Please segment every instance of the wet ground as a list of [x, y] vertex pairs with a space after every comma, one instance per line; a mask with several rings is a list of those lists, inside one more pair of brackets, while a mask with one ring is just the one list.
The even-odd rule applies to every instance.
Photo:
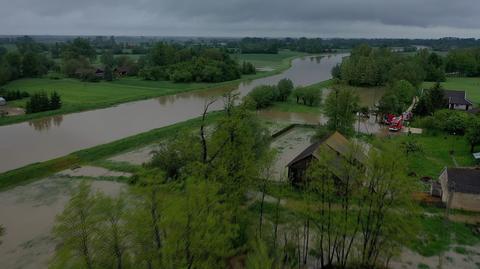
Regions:
[[441, 258], [440, 256], [425, 257], [409, 250], [404, 250], [399, 258], [393, 260], [390, 264], [390, 268], [395, 269], [425, 268], [435, 269], [439, 268], [472, 269], [476, 269], [480, 268], [480, 245], [475, 246], [455, 246], [449, 251], [443, 254]]
[[[62, 212], [65, 205], [68, 201], [72, 190], [77, 186], [79, 180], [73, 178], [57, 176], [53, 176], [36, 182], [14, 188], [6, 191], [0, 192], [0, 222], [6, 230], [5, 234], [1, 239], [2, 243], [0, 246], [0, 268], [5, 269], [40, 269], [48, 267], [48, 263], [55, 251], [55, 243], [51, 235], [51, 231], [53, 227], [56, 215]], [[92, 187], [109, 195], [116, 195], [123, 189], [124, 184], [116, 182], [106, 181], [92, 181]]]
[[292, 160], [306, 148], [311, 144], [310, 139], [315, 134], [315, 130], [312, 128], [306, 128], [296, 127], [278, 137], [272, 142], [271, 147], [277, 151], [276, 159], [274, 163], [273, 170], [273, 179], [275, 180], [282, 181], [287, 180], [287, 164]]

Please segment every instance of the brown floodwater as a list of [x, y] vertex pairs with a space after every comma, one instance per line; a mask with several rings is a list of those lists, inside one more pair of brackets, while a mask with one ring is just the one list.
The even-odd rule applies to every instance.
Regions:
[[[0, 244], [0, 268], [11, 269], [30, 269], [46, 268], [55, 251], [56, 243], [53, 238], [51, 232], [54, 225], [56, 215], [62, 212], [65, 205], [70, 198], [70, 195], [80, 181], [76, 179], [54, 176], [26, 185], [16, 187], [6, 191], [0, 192], [0, 223], [5, 229], [5, 235], [1, 238], [2, 244]], [[92, 187], [94, 191], [100, 191], [108, 195], [113, 196], [117, 195], [127, 186], [122, 183], [106, 181], [92, 181]]]
[[[110, 142], [157, 128], [167, 126], [199, 116], [207, 100], [233, 89], [222, 88], [190, 92], [146, 100], [127, 103], [113, 107], [47, 118], [34, 121], [4, 126], [0, 126], [0, 172], [6, 171], [24, 166], [32, 163], [44, 161], [65, 155], [75, 151]], [[240, 83], [235, 89], [243, 96], [256, 86], [264, 84], [276, 84], [281, 78], [289, 78], [297, 85], [309, 85], [332, 78], [330, 72], [333, 66], [340, 63], [345, 54], [333, 54], [329, 55], [303, 57], [293, 60], [292, 67], [280, 74], [268, 77]], [[211, 109], [220, 109], [223, 105], [221, 101], [217, 101]]]

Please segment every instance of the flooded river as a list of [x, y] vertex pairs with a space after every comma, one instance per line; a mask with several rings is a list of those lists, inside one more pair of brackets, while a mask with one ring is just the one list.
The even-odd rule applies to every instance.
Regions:
[[[114, 107], [46, 118], [40, 120], [4, 126], [0, 126], [0, 172], [6, 171], [24, 166], [32, 163], [44, 161], [65, 155], [75, 151], [110, 142], [157, 128], [166, 126], [187, 120], [199, 116], [207, 99], [220, 95], [231, 89], [220, 88], [215, 89], [191, 92], [122, 104]], [[292, 63], [292, 67], [281, 74], [241, 83], [235, 88], [243, 95], [247, 94], [253, 87], [263, 84], [276, 84], [281, 78], [289, 78], [297, 85], [309, 85], [332, 78], [330, 72], [332, 67], [341, 62], [345, 54], [337, 54], [318, 57], [306, 57], [295, 59]], [[222, 102], [217, 102], [211, 109], [218, 109], [222, 107]]]

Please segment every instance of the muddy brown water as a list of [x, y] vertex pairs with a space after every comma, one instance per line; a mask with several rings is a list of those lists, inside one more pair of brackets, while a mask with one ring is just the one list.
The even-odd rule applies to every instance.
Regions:
[[[66, 177], [55, 176], [22, 186], [19, 186], [6, 191], [0, 192], [0, 224], [5, 227], [5, 235], [1, 238], [2, 244], [0, 244], [0, 268], [11, 269], [27, 269], [48, 268], [48, 263], [54, 254], [56, 243], [52, 236], [51, 231], [53, 227], [56, 215], [62, 212], [63, 208], [70, 198], [70, 194], [76, 187], [79, 180]], [[124, 187], [124, 184], [115, 182], [105, 181], [93, 181], [92, 186], [95, 191], [101, 191], [106, 194], [112, 196], [118, 195]]]
[[[0, 127], [0, 172], [6, 171], [24, 166], [32, 163], [39, 162], [62, 156], [75, 151], [110, 142], [157, 128], [167, 126], [199, 116], [207, 100], [232, 89], [219, 88], [214, 89], [190, 92], [141, 101], [126, 103], [113, 107], [47, 118], [39, 120]], [[297, 85], [309, 85], [332, 78], [330, 72], [333, 66], [340, 63], [345, 54], [334, 54], [317, 57], [304, 57], [293, 60], [292, 67], [280, 74], [241, 83], [235, 88], [243, 95], [247, 94], [253, 87], [263, 84], [276, 84], [281, 78], [289, 78]], [[220, 100], [213, 105], [212, 109], [220, 109], [223, 105]]]

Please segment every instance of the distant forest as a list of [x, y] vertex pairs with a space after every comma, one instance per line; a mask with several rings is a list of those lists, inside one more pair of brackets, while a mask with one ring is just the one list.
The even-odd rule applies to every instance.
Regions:
[[[240, 53], [275, 54], [282, 50], [287, 50], [310, 53], [349, 51], [360, 45], [367, 45], [373, 48], [384, 48], [390, 52], [398, 51], [409, 52], [413, 54], [421, 53], [421, 49], [427, 47], [432, 51], [445, 51], [449, 54], [433, 55], [434, 68], [430, 70], [432, 81], [443, 80], [444, 72], [461, 74], [467, 76], [480, 76], [480, 40], [471, 38], [467, 39], [455, 38], [427, 39], [358, 39], [286, 38], [182, 38], [90, 36], [85, 37], [63, 36], [0, 36], [0, 86], [18, 78], [49, 76], [53, 79], [72, 77], [88, 81], [111, 80], [124, 76], [138, 76], [148, 80], [168, 80], [176, 82], [219, 82], [237, 79], [246, 74], [254, 74], [256, 70], [252, 63], [238, 62], [230, 55]], [[368, 82], [367, 84], [377, 84], [379, 82]], [[345, 77], [349, 72], [343, 71]]]

